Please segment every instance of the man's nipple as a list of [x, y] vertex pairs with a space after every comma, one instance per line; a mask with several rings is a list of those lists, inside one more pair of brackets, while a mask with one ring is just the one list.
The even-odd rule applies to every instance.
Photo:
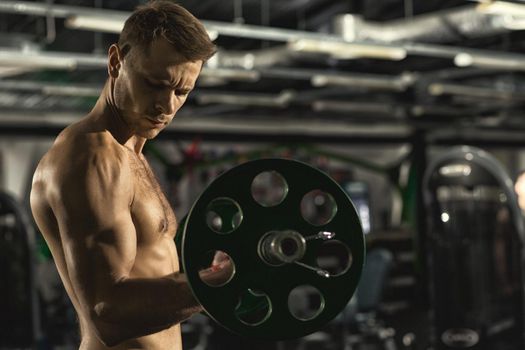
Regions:
[[166, 219], [162, 219], [159, 224], [159, 232], [163, 233], [167, 231], [168, 225], [167, 226], [167, 221]]

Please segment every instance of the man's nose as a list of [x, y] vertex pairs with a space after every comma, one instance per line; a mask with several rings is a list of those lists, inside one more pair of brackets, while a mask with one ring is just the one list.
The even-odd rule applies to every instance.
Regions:
[[170, 90], [169, 92], [165, 92], [159, 95], [157, 98], [155, 106], [156, 110], [165, 115], [170, 115], [174, 114], [177, 110], [178, 108], [177, 103], [174, 92]]

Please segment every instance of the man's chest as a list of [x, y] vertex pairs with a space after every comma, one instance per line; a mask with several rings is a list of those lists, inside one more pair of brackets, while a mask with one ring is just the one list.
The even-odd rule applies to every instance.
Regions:
[[134, 194], [131, 209], [132, 218], [137, 232], [138, 243], [146, 243], [150, 240], [157, 240], [160, 235], [164, 236], [167, 235], [173, 237], [176, 231], [176, 219], [173, 211], [160, 186], [153, 173], [147, 164], [136, 161], [134, 165], [132, 173], [134, 177], [133, 182], [133, 190]]

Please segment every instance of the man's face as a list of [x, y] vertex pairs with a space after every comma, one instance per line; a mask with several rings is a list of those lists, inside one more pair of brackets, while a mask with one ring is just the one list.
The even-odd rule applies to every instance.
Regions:
[[123, 119], [133, 134], [149, 139], [153, 138], [172, 121], [176, 113], [186, 100], [189, 93], [194, 87], [202, 66], [202, 61], [190, 62], [184, 62], [169, 42], [161, 38], [152, 43], [149, 52], [131, 52], [121, 61], [118, 70], [118, 75], [115, 79], [114, 90], [115, 103]]

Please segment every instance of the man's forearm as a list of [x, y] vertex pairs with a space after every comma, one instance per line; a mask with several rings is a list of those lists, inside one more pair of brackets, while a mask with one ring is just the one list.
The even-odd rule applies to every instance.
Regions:
[[153, 279], [130, 278], [122, 280], [115, 284], [94, 308], [94, 316], [99, 326], [99, 333], [104, 333], [104, 330], [112, 328], [110, 338], [116, 338], [120, 341], [158, 332], [184, 320], [188, 318], [193, 314], [202, 311], [202, 308], [195, 299], [183, 274], [177, 273], [166, 277]]

